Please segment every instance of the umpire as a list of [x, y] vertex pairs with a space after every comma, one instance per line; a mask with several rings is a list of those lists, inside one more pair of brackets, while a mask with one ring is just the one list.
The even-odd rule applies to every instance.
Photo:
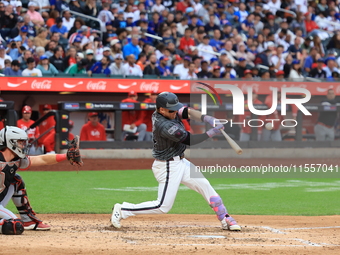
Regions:
[[157, 110], [152, 114], [153, 132], [153, 139], [154, 143], [153, 150], [153, 156], [155, 160], [152, 166], [152, 170], [155, 177], [159, 184], [158, 189], [158, 196], [157, 200], [135, 204], [124, 202], [121, 204], [115, 204], [111, 219], [113, 226], [117, 228], [121, 227], [120, 221], [129, 217], [142, 214], [161, 214], [169, 212], [172, 207], [175, 200], [180, 183], [201, 194], [215, 212], [222, 225], [222, 229], [234, 231], [238, 231], [242, 229], [228, 213], [224, 205], [222, 200], [210, 184], [208, 180], [201, 174], [201, 178], [190, 178], [190, 170], [193, 164], [183, 157], [187, 145], [194, 145], [221, 133], [220, 129], [223, 129], [223, 125], [219, 124], [207, 131], [206, 133], [193, 135], [186, 131], [181, 119], [191, 119], [208, 123], [213, 126], [216, 122], [216, 119], [207, 115], [203, 115], [199, 112], [190, 108], [184, 107], [179, 101], [175, 94], [168, 92], [164, 92], [159, 94], [156, 100], [156, 104]]

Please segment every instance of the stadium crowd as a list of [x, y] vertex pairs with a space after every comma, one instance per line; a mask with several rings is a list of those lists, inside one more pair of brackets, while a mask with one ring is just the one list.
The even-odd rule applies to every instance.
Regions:
[[[1, 0], [0, 5], [0, 71], [7, 76], [19, 76], [92, 75], [118, 77], [139, 76], [150, 77], [177, 77], [181, 79], [214, 78], [274, 79], [279, 80], [289, 79], [298, 81], [308, 77], [335, 80], [339, 80], [340, 70], [340, 0], [281, 0], [229, 0], [213, 1], [185, 0], [178, 2], [174, 0], [118, 0], [114, 2], [107, 0], [98, 1], [94, 0], [55, 0], [27, 1]], [[85, 17], [98, 18], [99, 22]], [[74, 11], [83, 15], [74, 15]]]

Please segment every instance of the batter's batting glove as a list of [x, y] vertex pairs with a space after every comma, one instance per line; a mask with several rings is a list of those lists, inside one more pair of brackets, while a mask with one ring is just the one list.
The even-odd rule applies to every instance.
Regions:
[[210, 138], [215, 136], [221, 134], [221, 129], [224, 129], [224, 126], [221, 124], [217, 125], [216, 127], [212, 128], [205, 133], [210, 137]]
[[220, 124], [221, 124], [219, 120], [211, 116], [207, 115], [205, 115], [203, 119], [203, 120], [205, 123], [209, 123], [212, 127], [214, 127]]

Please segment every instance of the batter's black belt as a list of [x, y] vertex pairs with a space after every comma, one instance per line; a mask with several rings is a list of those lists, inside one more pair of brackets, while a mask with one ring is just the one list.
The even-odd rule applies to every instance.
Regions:
[[[164, 162], [169, 161], [174, 161], [175, 159], [174, 158], [178, 156], [176, 156], [172, 158], [167, 160], [161, 160], [155, 159], [158, 161]], [[180, 160], [184, 158], [185, 157], [184, 153], [178, 157], [180, 157]]]

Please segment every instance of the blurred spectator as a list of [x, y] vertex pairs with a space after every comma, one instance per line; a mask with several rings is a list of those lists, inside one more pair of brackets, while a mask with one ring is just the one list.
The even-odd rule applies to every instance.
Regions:
[[65, 69], [77, 63], [76, 54], [77, 56], [77, 49], [73, 46], [71, 46], [68, 50], [66, 54], [66, 56], [63, 60], [63, 65], [65, 68]]
[[0, 10], [0, 17], [1, 21], [0, 28], [1, 29], [4, 31], [14, 28], [17, 22], [17, 17], [18, 17], [13, 11], [13, 6], [10, 4]]
[[4, 75], [7, 76], [12, 76], [16, 77], [15, 76], [19, 77], [22, 76], [22, 71], [20, 69], [20, 64], [18, 60], [13, 60], [11, 63], [11, 67], [6, 67], [4, 70]]
[[20, 41], [22, 46], [27, 47], [28, 39], [27, 35], [28, 31], [28, 27], [26, 26], [22, 26], [20, 29], [19, 35], [14, 38], [13, 40], [16, 41]]
[[[151, 137], [147, 134], [147, 127], [145, 123], [143, 123], [144, 117], [144, 116], [141, 111], [134, 111], [128, 110], [130, 111], [122, 111], [122, 128], [124, 129], [124, 125], [128, 125], [131, 130], [135, 129], [137, 126], [137, 128], [136, 132], [123, 131], [122, 134], [122, 140], [125, 140], [126, 136], [130, 134], [134, 134], [138, 133], [138, 137], [137, 141], [150, 141]], [[125, 99], [120, 102], [125, 103], [140, 103], [137, 101], [138, 97], [137, 93], [131, 90], [128, 94], [128, 98]]]
[[50, 32], [53, 33], [59, 33], [62, 37], [67, 38], [68, 38], [68, 34], [66, 26], [63, 25], [63, 21], [61, 17], [57, 17], [56, 20], [56, 24], [51, 27]]
[[316, 58], [318, 53], [316, 48], [315, 47], [311, 48], [311, 49], [309, 53], [309, 57], [308, 55], [304, 63], [304, 70], [302, 71], [305, 71], [307, 73], [311, 72], [312, 66], [314, 62], [316, 62], [317, 59]]
[[122, 54], [118, 54], [120, 53], [116, 54], [115, 53], [114, 59], [114, 63], [112, 63], [109, 67], [112, 76], [113, 75], [125, 75], [125, 72], [123, 66], [123, 58]]
[[253, 78], [252, 71], [253, 70], [248, 69], [244, 71], [244, 77], [242, 77], [246, 80], [251, 80]]
[[155, 75], [160, 76], [161, 74], [159, 69], [156, 65], [157, 63], [157, 59], [155, 55], [153, 54], [149, 56], [149, 63], [144, 69], [143, 74], [146, 75]]
[[32, 144], [32, 142], [40, 136], [40, 134], [39, 127], [32, 128], [28, 128], [36, 122], [32, 120], [31, 121], [32, 110], [30, 106], [26, 105], [22, 108], [22, 118], [17, 121], [17, 127], [18, 127], [26, 132], [29, 140], [28, 141], [31, 145], [30, 149], [29, 150], [29, 155], [36, 155], [41, 153], [41, 148], [39, 148], [37, 142], [36, 142]]
[[255, 60], [255, 55], [248, 51], [246, 51], [246, 45], [242, 42], [241, 41], [238, 45], [238, 51], [236, 52], [236, 56], [239, 60], [239, 58], [243, 58], [246, 59], [246, 63], [249, 65], [253, 65], [253, 61]]
[[194, 41], [191, 37], [191, 35], [192, 33], [190, 28], [186, 28], [185, 31], [184, 37], [181, 38], [180, 41], [179, 49], [183, 51], [186, 54], [191, 54], [191, 51], [190, 46], [195, 46], [195, 42]]
[[46, 47], [46, 46], [50, 40], [48, 38], [47, 40], [48, 33], [47, 29], [43, 27], [40, 27], [38, 31], [38, 35], [34, 38], [33, 42], [36, 47], [43, 46], [41, 47]]
[[297, 57], [297, 53], [300, 52], [301, 54], [301, 48], [300, 50], [301, 42], [301, 38], [297, 36], [294, 40], [294, 44], [292, 45], [288, 48], [288, 52], [291, 53], [292, 56], [295, 60]]
[[46, 48], [45, 55], [49, 57], [49, 58], [53, 56], [54, 54], [54, 49], [55, 49], [57, 45], [56, 42], [52, 41], [49, 41], [45, 48]]
[[[337, 118], [337, 112], [335, 111], [321, 111], [320, 110], [317, 124], [314, 126], [314, 130], [316, 141], [333, 141], [335, 137], [334, 130], [335, 123]], [[321, 101], [321, 105], [327, 106], [328, 105], [336, 105], [340, 102], [336, 99], [336, 97], [335, 93], [333, 89], [328, 89], [327, 94], [326, 99], [325, 99]]]
[[[146, 125], [146, 140], [151, 141], [152, 139], [152, 115], [154, 111], [150, 110], [144, 110], [146, 111], [141, 111], [141, 115], [143, 120], [142, 122]], [[157, 89], [150, 92], [149, 98], [144, 99], [143, 103], [156, 103], [156, 100], [158, 93]]]
[[65, 73], [72, 74], [76, 76], [76, 74], [86, 74], [87, 72], [86, 68], [87, 62], [87, 60], [85, 59], [80, 59], [76, 64], [72, 64], [65, 72]]
[[88, 122], [82, 126], [80, 133], [80, 140], [83, 141], [106, 141], [106, 132], [104, 126], [100, 123], [99, 122], [98, 113], [96, 112], [92, 112], [88, 113]]
[[27, 13], [30, 17], [30, 19], [34, 25], [39, 27], [44, 25], [45, 24], [44, 20], [39, 12], [35, 11], [35, 8], [39, 7], [37, 3], [31, 1], [31, 2], [28, 3], [28, 9]]
[[196, 76], [195, 70], [196, 68], [195, 63], [191, 62], [189, 65], [188, 70], [187, 72], [182, 72], [180, 78], [180, 79], [184, 80], [186, 79], [188, 80], [197, 79], [197, 74]]
[[183, 63], [176, 65], [173, 71], [173, 75], [176, 76], [182, 77], [180, 76], [185, 75], [186, 75], [189, 69], [189, 65], [192, 59], [190, 58], [192, 57], [186, 56], [183, 59]]
[[86, 0], [86, 4], [84, 10], [83, 14], [84, 13], [86, 15], [92, 16], [93, 17], [97, 17], [98, 13], [98, 10], [96, 4], [96, 0]]
[[69, 2], [69, 6], [70, 10], [81, 13], [84, 13], [84, 10], [78, 1], [79, 0], [72, 0]]
[[64, 71], [66, 68], [64, 64], [64, 61], [62, 56], [63, 54], [63, 50], [61, 46], [56, 46], [53, 50], [54, 55], [49, 58], [50, 63], [60, 72], [64, 72]]
[[289, 79], [293, 80], [294, 81], [303, 81], [304, 77], [302, 74], [302, 69], [301, 67], [300, 60], [293, 60], [292, 65], [292, 69], [290, 70]]
[[[74, 33], [78, 33], [77, 32], [81, 30], [82, 26], [86, 25], [85, 24], [85, 23], [82, 19], [78, 18], [76, 18], [72, 27], [68, 32], [69, 43], [70, 42], [73, 42], [73, 39], [70, 41], [70, 37], [73, 35], [74, 38], [76, 35], [76, 34], [74, 36]], [[76, 1], [71, 1], [74, 2], [78, 2]]]
[[110, 4], [108, 3], [103, 3], [102, 6], [103, 9], [99, 12], [98, 17], [97, 17], [103, 24], [110, 23], [114, 20], [114, 16], [113, 16], [112, 12], [109, 11], [110, 8]]
[[204, 60], [209, 61], [210, 61], [210, 59], [215, 57], [213, 47], [209, 45], [210, 39], [211, 38], [207, 35], [203, 37], [203, 43], [202, 43], [197, 46], [197, 50], [199, 51], [198, 55], [203, 57]]
[[201, 62], [201, 71], [197, 73], [197, 77], [203, 79], [207, 79], [212, 77], [212, 73], [208, 71], [208, 66], [209, 68], [208, 62], [204, 60], [204, 61]]
[[317, 78], [323, 78], [323, 79], [327, 78], [326, 72], [323, 70], [324, 64], [324, 60], [320, 58], [317, 61], [316, 67], [312, 69], [310, 70], [312, 71], [310, 71], [308, 76], [310, 77]]
[[43, 76], [47, 74], [50, 75], [54, 75], [59, 73], [57, 69], [50, 63], [49, 62], [49, 58], [45, 55], [44, 55], [40, 57], [39, 65], [37, 67], [41, 72]]
[[243, 78], [244, 76], [244, 71], [248, 69], [249, 69], [253, 68], [249, 65], [247, 63], [246, 59], [241, 57], [241, 58], [238, 59], [239, 64], [235, 66], [235, 71], [237, 75], [239, 78]]
[[49, 19], [47, 19], [46, 24], [47, 27], [50, 28], [54, 25], [56, 24], [56, 17], [57, 19], [60, 15], [58, 11], [59, 10], [52, 10], [49, 16]]
[[96, 62], [94, 58], [94, 51], [91, 49], [87, 49], [85, 53], [86, 57], [85, 55], [86, 65], [86, 69], [87, 71], [90, 70], [90, 69]]
[[340, 32], [338, 31], [335, 33], [334, 33], [333, 37], [332, 37], [327, 46], [327, 49], [340, 49]]
[[305, 20], [306, 32], [309, 33], [313, 31], [314, 30], [319, 29], [318, 25], [311, 19], [312, 14], [308, 12], [304, 14], [305, 18]]
[[22, 54], [18, 59], [18, 60], [20, 64], [20, 69], [23, 70], [26, 68], [27, 68], [27, 59], [31, 57], [32, 57], [32, 55], [31, 51], [27, 50], [25, 50], [25, 52], [24, 50]]
[[276, 72], [276, 81], [286, 81], [284, 77], [284, 71], [282, 70], [280, 70]]
[[216, 65], [218, 66], [214, 66], [212, 72], [212, 77], [210, 78], [219, 79], [221, 78], [221, 70], [220, 66]]
[[326, 72], [327, 79], [328, 77], [332, 77], [332, 72], [335, 72], [340, 73], [340, 70], [335, 66], [337, 66], [335, 60], [337, 60], [333, 57], [328, 57], [325, 62], [327, 66], [322, 69]]
[[30, 57], [27, 60], [27, 68], [22, 71], [22, 76], [35, 76], [42, 77], [42, 73], [40, 69], [35, 68], [35, 62], [34, 58]]
[[159, 63], [158, 68], [160, 72], [160, 75], [163, 76], [170, 76], [171, 74], [170, 68], [167, 66], [167, 62], [169, 59], [167, 57], [163, 56], [159, 59]]
[[[73, 26], [75, 21], [75, 18], [71, 15], [70, 11], [67, 10], [63, 12], [63, 19], [62, 17], [63, 25], [67, 28], [67, 32], [69, 32]], [[73, 0], [72, 2], [74, 2]]]
[[138, 39], [139, 39], [137, 35], [133, 35], [131, 39], [131, 43], [127, 44], [128, 45], [123, 46], [123, 54], [124, 58], [132, 54], [135, 56], [135, 59], [138, 59], [138, 56], [141, 51], [138, 45]]
[[101, 61], [96, 62], [90, 69], [88, 72], [89, 75], [93, 74], [91, 73], [98, 74], [104, 74], [108, 76], [110, 75], [110, 71], [109, 67], [110, 61], [108, 57], [107, 56], [103, 56], [101, 60]]
[[140, 67], [139, 66], [135, 64], [135, 55], [133, 54], [126, 56], [127, 63], [124, 64], [123, 69], [124, 67], [124, 72], [125, 76], [137, 76], [142, 77], [143, 75], [143, 74]]

